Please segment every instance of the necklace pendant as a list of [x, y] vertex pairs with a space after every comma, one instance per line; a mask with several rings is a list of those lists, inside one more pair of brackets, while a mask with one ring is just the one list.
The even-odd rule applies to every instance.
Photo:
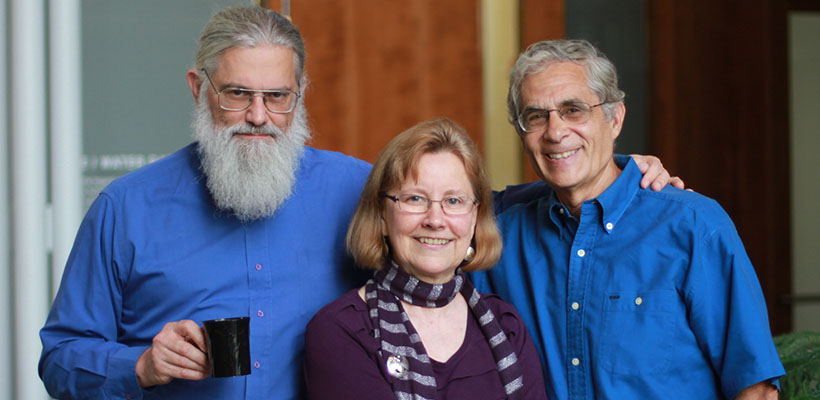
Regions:
[[405, 356], [397, 355], [390, 355], [386, 361], [386, 366], [388, 373], [392, 376], [396, 378], [402, 379], [406, 377], [409, 371], [409, 363]]

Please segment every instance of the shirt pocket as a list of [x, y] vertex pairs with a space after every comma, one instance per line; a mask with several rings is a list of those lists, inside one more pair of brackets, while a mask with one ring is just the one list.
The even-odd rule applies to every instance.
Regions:
[[668, 371], [673, 350], [673, 344], [675, 321], [673, 313], [679, 300], [676, 290], [658, 290], [656, 291], [621, 291], [608, 293], [605, 299], [603, 329], [600, 344], [601, 364], [606, 372], [616, 374], [661, 374]]

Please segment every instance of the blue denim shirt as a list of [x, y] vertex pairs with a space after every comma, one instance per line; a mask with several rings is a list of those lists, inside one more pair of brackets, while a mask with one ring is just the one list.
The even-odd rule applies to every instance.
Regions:
[[472, 274], [478, 290], [496, 292], [518, 309], [531, 333], [542, 361], [549, 398], [561, 399], [590, 399], [677, 398], [681, 399], [732, 398], [743, 388], [784, 374], [770, 334], [766, 306], [757, 277], [730, 218], [715, 201], [698, 194], [669, 187], [659, 192], [640, 189], [641, 175], [634, 161], [621, 159], [622, 173], [608, 189], [595, 199], [584, 202], [579, 220], [551, 193], [527, 204], [513, 206], [498, 217], [505, 248], [499, 263], [494, 269]]
[[[292, 399], [300, 396], [304, 327], [315, 312], [358, 283], [351, 260], [345, 256], [344, 239], [347, 227], [371, 165], [341, 154], [306, 148], [298, 170], [292, 195], [274, 216], [244, 224], [214, 207], [201, 175], [195, 145], [190, 145], [166, 158], [120, 178], [104, 189], [90, 208], [80, 228], [64, 273], [62, 284], [41, 334], [43, 349], [39, 372], [50, 394], [56, 398], [267, 399]], [[165, 323], [189, 318], [200, 324], [203, 320], [250, 315], [251, 374], [243, 377], [209, 378], [199, 381], [176, 380], [144, 391], [138, 386], [135, 374], [136, 361]]]

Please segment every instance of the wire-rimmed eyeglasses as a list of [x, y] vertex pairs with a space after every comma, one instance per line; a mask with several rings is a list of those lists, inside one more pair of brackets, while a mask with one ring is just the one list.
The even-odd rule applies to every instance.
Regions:
[[479, 202], [476, 200], [467, 196], [446, 196], [439, 200], [432, 200], [423, 195], [414, 193], [400, 193], [395, 196], [380, 191], [379, 195], [392, 201], [398, 205], [401, 211], [414, 214], [422, 214], [428, 212], [433, 203], [438, 203], [445, 214], [455, 216], [469, 214]]
[[517, 120], [518, 125], [521, 130], [528, 133], [542, 131], [548, 126], [551, 112], [556, 111], [561, 119], [570, 124], [581, 124], [587, 122], [589, 119], [593, 108], [609, 103], [610, 102], [602, 102], [598, 104], [592, 105], [582, 102], [572, 102], [553, 109], [528, 108], [518, 115]]
[[242, 111], [248, 108], [252, 103], [254, 97], [262, 97], [265, 107], [269, 112], [284, 114], [292, 112], [298, 102], [299, 94], [289, 89], [261, 90], [254, 90], [242, 88], [231, 87], [227, 87], [219, 91], [215, 86], [212, 80], [206, 70], [201, 68], [218, 98], [220, 108], [227, 111]]

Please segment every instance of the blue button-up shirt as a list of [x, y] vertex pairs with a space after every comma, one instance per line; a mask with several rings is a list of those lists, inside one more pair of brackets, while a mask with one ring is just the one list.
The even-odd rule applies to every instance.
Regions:
[[493, 270], [472, 274], [478, 290], [497, 292], [518, 309], [530, 330], [542, 361], [549, 397], [559, 399], [611, 398], [615, 399], [660, 398], [698, 399], [732, 397], [745, 387], [784, 374], [771, 338], [764, 298], [754, 271], [731, 220], [716, 202], [698, 194], [668, 187], [660, 192], [640, 189], [641, 175], [634, 161], [629, 161], [616, 181], [597, 198], [583, 203], [580, 218], [574, 218], [552, 193], [526, 205], [514, 206], [498, 217], [505, 245], [501, 260]]
[[[65, 270], [62, 284], [41, 335], [43, 348], [39, 371], [50, 394], [57, 398], [268, 399], [299, 398], [304, 327], [315, 312], [327, 303], [361, 282], [344, 250], [344, 235], [371, 165], [341, 154], [306, 148], [298, 170], [292, 195], [272, 217], [245, 224], [215, 208], [204, 184], [194, 144], [166, 158], [114, 181], [98, 197], [83, 220]], [[243, 377], [206, 379], [199, 381], [176, 380], [144, 391], [138, 386], [135, 374], [136, 361], [165, 323], [189, 318], [201, 324], [203, 320], [250, 315], [251, 374]]]

